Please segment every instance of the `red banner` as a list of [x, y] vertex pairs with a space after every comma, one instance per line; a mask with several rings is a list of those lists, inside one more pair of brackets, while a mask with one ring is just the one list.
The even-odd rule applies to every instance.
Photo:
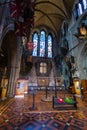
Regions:
[[15, 34], [19, 35], [20, 36], [26, 36], [26, 30], [27, 26], [26, 23], [18, 22], [16, 22], [15, 25]]
[[21, 14], [21, 8], [20, 4], [15, 1], [11, 1], [10, 4], [11, 17], [14, 18], [19, 17]]
[[29, 42], [28, 45], [29, 52], [30, 51], [32, 51], [34, 47], [34, 46], [33, 42]]

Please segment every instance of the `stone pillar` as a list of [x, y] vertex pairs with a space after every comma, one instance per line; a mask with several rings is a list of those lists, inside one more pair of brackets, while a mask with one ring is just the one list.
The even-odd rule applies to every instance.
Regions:
[[18, 36], [17, 48], [15, 50], [13, 54], [12, 52], [11, 61], [11, 69], [10, 74], [8, 87], [7, 96], [10, 97], [14, 97], [15, 95], [15, 91], [17, 78], [19, 78], [20, 65], [22, 53], [22, 49], [20, 45], [21, 45], [21, 40]]
[[[3, 6], [0, 6], [0, 47], [1, 45], [1, 39], [3, 32], [4, 26], [6, 26], [6, 19], [8, 11], [8, 4], [3, 4]], [[5, 1], [8, 2], [9, 2], [9, 0]], [[0, 0], [0, 2], [1, 2], [1, 1]]]

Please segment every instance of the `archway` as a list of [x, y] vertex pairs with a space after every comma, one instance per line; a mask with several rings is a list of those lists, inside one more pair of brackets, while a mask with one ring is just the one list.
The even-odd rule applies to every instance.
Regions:
[[[8, 80], [8, 85], [6, 87], [7, 91], [6, 95], [7, 93], [7, 96], [13, 97], [15, 94], [16, 80], [17, 80], [19, 71], [17, 70], [20, 68], [19, 65], [20, 60], [19, 62], [20, 52], [20, 43], [18, 38], [15, 34], [15, 32], [10, 30], [10, 31], [7, 32], [2, 41], [1, 48], [1, 53], [3, 62], [0, 64], [2, 65], [0, 69], [2, 70], [4, 67], [4, 76], [3, 74], [1, 78], [3, 81], [3, 77], [4, 78]], [[4, 87], [2, 84], [2, 88]]]

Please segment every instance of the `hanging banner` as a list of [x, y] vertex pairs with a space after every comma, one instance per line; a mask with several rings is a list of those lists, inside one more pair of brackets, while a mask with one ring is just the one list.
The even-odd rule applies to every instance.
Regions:
[[32, 51], [34, 46], [33, 42], [29, 42], [28, 45], [29, 52], [30, 51]]

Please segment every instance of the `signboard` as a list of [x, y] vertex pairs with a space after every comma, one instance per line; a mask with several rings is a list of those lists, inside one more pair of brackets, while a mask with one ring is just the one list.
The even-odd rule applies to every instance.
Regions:
[[81, 95], [81, 91], [80, 84], [79, 80], [74, 80], [75, 93], [79, 95]]
[[23, 95], [28, 92], [28, 80], [24, 79], [18, 79], [17, 81], [16, 90], [16, 94], [14, 95]]

